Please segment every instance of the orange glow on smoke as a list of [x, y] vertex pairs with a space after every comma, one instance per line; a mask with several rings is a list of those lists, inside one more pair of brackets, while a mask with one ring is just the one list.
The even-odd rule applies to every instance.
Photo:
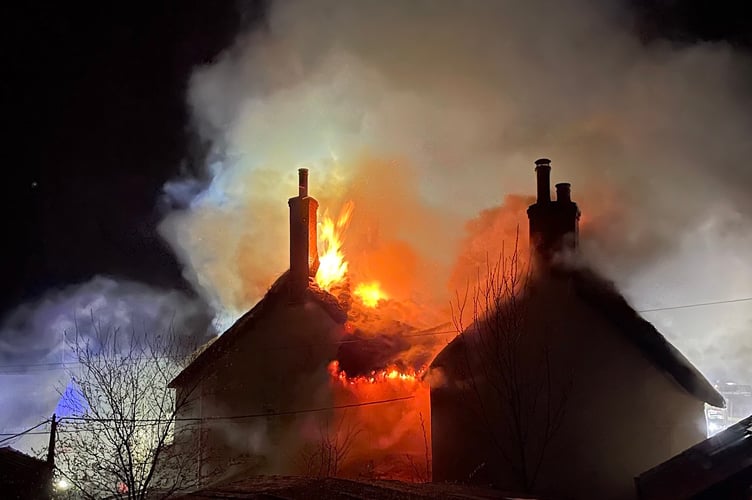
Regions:
[[320, 254], [319, 259], [320, 263], [316, 276], [316, 282], [321, 288], [328, 291], [335, 285], [341, 283], [345, 278], [348, 269], [348, 265], [342, 252], [342, 246], [344, 238], [344, 233], [349, 223], [354, 206], [353, 202], [349, 200], [342, 209], [336, 221], [325, 214], [321, 220], [318, 234]]
[[377, 306], [379, 302], [387, 298], [386, 294], [381, 290], [379, 282], [372, 282], [368, 283], [361, 283], [357, 285], [353, 293], [365, 306], [373, 308]]
[[[366, 477], [421, 482], [430, 480], [430, 404], [428, 383], [422, 378], [428, 366], [412, 368], [404, 360], [388, 362], [385, 366], [353, 377], [341, 369], [338, 359], [333, 359], [328, 364], [330, 388], [336, 405], [357, 405], [338, 414], [337, 442], [345, 442], [349, 432], [352, 439], [348, 454], [337, 474], [344, 477]], [[378, 236], [379, 220], [369, 217], [369, 203], [363, 203], [364, 213], [358, 213], [358, 231], [348, 236], [347, 248], [343, 248], [355, 205], [351, 201], [344, 205], [336, 220], [325, 213], [320, 217], [318, 232], [319, 266], [315, 279], [321, 289], [331, 292], [348, 309], [348, 320], [344, 326], [344, 333], [353, 333], [357, 327], [378, 335], [388, 335], [393, 325], [406, 317], [414, 320], [416, 308], [409, 298], [419, 262], [412, 248], [403, 241], [382, 241]], [[380, 405], [357, 407], [358, 403], [384, 401]], [[389, 290], [388, 296], [382, 285]]]
[[430, 400], [428, 383], [420, 377], [423, 370], [405, 373], [393, 366], [372, 373], [367, 376], [348, 377], [346, 373], [340, 370], [337, 361], [332, 361], [329, 366], [334, 397], [337, 404], [345, 404], [410, 397], [410, 399], [380, 405], [358, 407], [346, 410], [348, 419], [356, 424], [361, 433], [355, 441], [341, 473], [346, 477], [369, 477], [375, 479], [390, 479], [414, 482], [430, 481], [431, 457]]

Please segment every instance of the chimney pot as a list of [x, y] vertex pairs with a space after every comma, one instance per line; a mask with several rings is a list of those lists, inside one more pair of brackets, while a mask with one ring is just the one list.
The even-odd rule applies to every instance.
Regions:
[[560, 202], [571, 202], [571, 183], [559, 183], [555, 185], [557, 201]]
[[299, 197], [303, 198], [308, 196], [308, 168], [298, 168], [299, 178]]
[[548, 203], [551, 201], [550, 194], [550, 170], [551, 172], [550, 160], [546, 158], [542, 158], [535, 161], [536, 167], [535, 169], [537, 177], [537, 203]]

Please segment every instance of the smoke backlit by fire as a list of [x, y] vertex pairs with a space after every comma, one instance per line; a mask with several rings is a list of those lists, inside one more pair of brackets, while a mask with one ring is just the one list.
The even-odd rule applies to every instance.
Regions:
[[[743, 159], [752, 156], [746, 77], [747, 59], [725, 44], [646, 44], [633, 32], [622, 2], [582, 0], [531, 0], [527, 2], [343, 2], [338, 0], [274, 1], [261, 31], [240, 34], [234, 44], [210, 64], [197, 68], [187, 86], [188, 104], [199, 139], [211, 147], [202, 181], [176, 179], [166, 186], [166, 195], [192, 194], [162, 221], [160, 231], [184, 266], [185, 276], [214, 310], [216, 323], [227, 326], [253, 306], [288, 265], [287, 199], [295, 190], [295, 167], [311, 166], [313, 191], [323, 207], [351, 206], [344, 222], [321, 213], [319, 286], [333, 290], [350, 279], [353, 301], [347, 330], [364, 346], [379, 346], [389, 321], [425, 330], [448, 321], [448, 299], [477, 277], [477, 271], [520, 231], [520, 243], [526, 244], [526, 196], [535, 190], [531, 162], [542, 155], [553, 158], [553, 179], [573, 182], [573, 197], [583, 211], [581, 243], [591, 262], [616, 281], [637, 308], [652, 308], [752, 296], [751, 170]], [[414, 395], [417, 404], [364, 408], [351, 415], [378, 436], [373, 445], [422, 451], [419, 416], [429, 420], [426, 386], [411, 379], [451, 337], [451, 327], [401, 345], [395, 333], [386, 361], [350, 374], [336, 368], [329, 380], [344, 403]], [[752, 317], [746, 302], [708, 307], [651, 312], [645, 315], [707, 375], [752, 382]], [[0, 357], [34, 363], [55, 361], [63, 344], [58, 325], [60, 315], [91, 313], [89, 284], [10, 314], [5, 329], [19, 345], [44, 346], [42, 357], [17, 358], [23, 349], [7, 345]], [[25, 391], [16, 390], [5, 406], [45, 419], [51, 408], [33, 409]], [[148, 309], [170, 295], [140, 292], [147, 302], [129, 306], [123, 317]], [[97, 292], [96, 308], [123, 294]], [[50, 387], [37, 379], [16, 387]], [[182, 297], [170, 309], [190, 311]]]
[[[172, 213], [160, 228], [185, 265], [186, 275], [218, 311], [247, 311], [287, 267], [286, 199], [294, 190], [295, 167], [310, 166], [312, 194], [329, 209], [353, 202], [344, 223], [321, 214], [319, 286], [330, 291], [349, 287], [351, 328], [364, 348], [391, 349], [371, 367], [348, 368], [344, 379], [364, 377], [363, 383], [341, 384], [340, 374], [331, 378], [341, 399], [356, 401], [406, 394], [401, 379], [388, 379], [391, 365], [401, 374], [420, 369], [453, 334], [409, 338], [397, 327], [391, 345], [380, 336], [395, 324], [424, 330], [449, 321], [448, 303], [456, 290], [463, 290], [519, 231], [521, 247], [527, 243], [526, 196], [534, 192], [533, 160], [544, 155], [553, 158], [552, 179], [572, 182], [572, 196], [584, 212], [581, 246], [591, 263], [613, 278], [638, 309], [749, 296], [752, 279], [750, 226], [752, 171], [737, 159], [750, 157], [750, 118], [741, 103], [745, 64], [729, 46], [700, 44], [675, 47], [641, 42], [616, 2], [533, 0], [523, 3], [434, 1], [424, 2], [348, 2], [313, 0], [305, 2], [272, 1], [263, 30], [244, 35], [212, 64], [196, 70], [188, 94], [198, 132], [213, 148], [208, 163], [212, 181], [185, 212]], [[722, 373], [750, 379], [749, 312], [739, 305], [711, 310], [678, 310], [648, 317], [707, 374]], [[400, 412], [409, 409], [412, 427], [427, 407], [399, 405], [358, 412], [358, 417], [397, 444]], [[365, 286], [376, 283], [389, 296], [380, 300]]]

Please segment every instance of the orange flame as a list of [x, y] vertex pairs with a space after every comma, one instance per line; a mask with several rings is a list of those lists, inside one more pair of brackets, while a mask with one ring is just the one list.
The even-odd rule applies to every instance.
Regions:
[[417, 370], [409, 369], [405, 371], [401, 371], [397, 366], [391, 365], [383, 369], [371, 371], [368, 375], [361, 375], [353, 377], [348, 376], [346, 371], [340, 369], [338, 361], [334, 360], [328, 364], [329, 373], [332, 377], [344, 384], [373, 384], [398, 380], [408, 382], [419, 382], [422, 376], [425, 372], [426, 366]]
[[381, 301], [388, 298], [385, 293], [381, 290], [379, 282], [372, 282], [370, 283], [361, 283], [357, 285], [353, 293], [357, 297], [358, 297], [363, 304], [368, 307], [375, 308], [378, 304]]
[[354, 205], [353, 201], [348, 201], [342, 209], [336, 222], [326, 214], [322, 217], [318, 234], [321, 253], [319, 259], [319, 266], [316, 276], [316, 282], [323, 289], [328, 291], [335, 285], [343, 281], [347, 272], [348, 266], [342, 251], [342, 246], [344, 239], [344, 232], [349, 224]]

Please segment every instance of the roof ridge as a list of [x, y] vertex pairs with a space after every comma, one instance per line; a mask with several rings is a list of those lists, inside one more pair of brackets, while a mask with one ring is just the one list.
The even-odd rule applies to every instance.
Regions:
[[[270, 287], [265, 295], [248, 311], [241, 316], [209, 345], [199, 353], [197, 357], [189, 364], [169, 383], [168, 387], [173, 388], [178, 386], [189, 377], [201, 370], [204, 366], [214, 359], [223, 355], [237, 339], [239, 332], [247, 330], [269, 310], [269, 305], [271, 300], [287, 294], [287, 287], [289, 279], [289, 270], [281, 274]], [[313, 300], [337, 323], [342, 324], [347, 320], [347, 314], [334, 296], [312, 283], [306, 291], [306, 296]]]

